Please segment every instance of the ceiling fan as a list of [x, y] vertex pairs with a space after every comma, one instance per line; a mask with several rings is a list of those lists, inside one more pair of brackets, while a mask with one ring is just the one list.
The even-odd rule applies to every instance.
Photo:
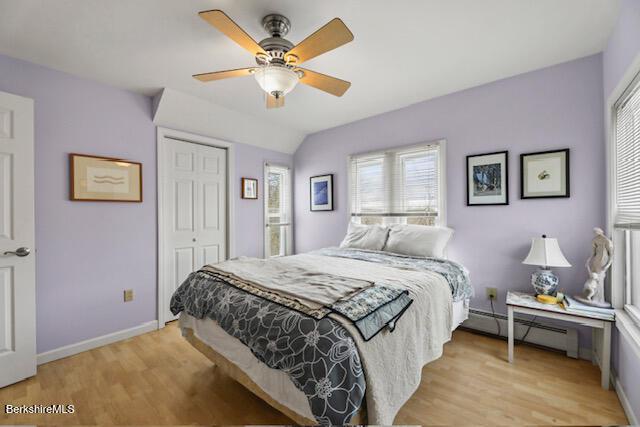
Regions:
[[227, 78], [253, 75], [260, 86], [267, 94], [267, 108], [278, 108], [284, 106], [284, 98], [299, 82], [339, 97], [349, 89], [351, 83], [337, 78], [302, 68], [299, 65], [311, 59], [345, 44], [355, 39], [353, 35], [340, 18], [335, 18], [295, 46], [285, 38], [291, 27], [290, 20], [279, 14], [271, 14], [264, 17], [262, 21], [263, 28], [271, 35], [258, 43], [221, 10], [201, 11], [199, 16], [255, 56], [257, 66], [230, 70], [199, 74], [192, 76], [203, 83]]

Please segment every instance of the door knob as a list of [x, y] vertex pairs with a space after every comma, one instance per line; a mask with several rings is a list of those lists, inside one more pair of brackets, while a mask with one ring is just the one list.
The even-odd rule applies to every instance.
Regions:
[[31, 251], [30, 248], [25, 247], [21, 247], [17, 249], [15, 250], [17, 251], [8, 251], [4, 252], [4, 255], [15, 255], [19, 257], [25, 257], [29, 255]]

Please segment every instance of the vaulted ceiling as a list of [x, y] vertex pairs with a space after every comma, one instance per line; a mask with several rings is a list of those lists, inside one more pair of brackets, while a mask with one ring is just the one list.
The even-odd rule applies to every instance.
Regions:
[[[305, 134], [315, 132], [470, 87], [599, 52], [604, 48], [618, 12], [618, 0], [269, 0], [0, 0], [0, 53], [8, 55], [151, 96], [167, 87], [210, 101], [226, 108], [274, 122]], [[301, 84], [287, 97], [285, 109], [269, 110], [265, 109], [264, 95], [251, 77], [232, 79], [204, 84], [194, 80], [191, 74], [250, 66], [255, 63], [248, 53], [197, 16], [198, 11], [221, 8], [256, 40], [268, 37], [261, 25], [262, 16], [279, 12], [291, 20], [292, 28], [287, 38], [295, 44], [333, 18], [340, 17], [356, 36], [353, 42], [309, 61], [304, 67], [353, 82], [351, 88], [341, 99]]]

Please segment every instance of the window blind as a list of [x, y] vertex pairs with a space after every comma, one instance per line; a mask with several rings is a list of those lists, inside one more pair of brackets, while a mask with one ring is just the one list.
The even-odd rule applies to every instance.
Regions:
[[[392, 218], [423, 217], [438, 218], [441, 204], [440, 195], [439, 144], [426, 144], [407, 148], [369, 153], [350, 157], [350, 178], [351, 216], [355, 218], [373, 217]], [[398, 222], [391, 220], [384, 220], [385, 223]]]
[[614, 107], [615, 120], [615, 218], [616, 228], [640, 228], [640, 74], [634, 80], [627, 91]]

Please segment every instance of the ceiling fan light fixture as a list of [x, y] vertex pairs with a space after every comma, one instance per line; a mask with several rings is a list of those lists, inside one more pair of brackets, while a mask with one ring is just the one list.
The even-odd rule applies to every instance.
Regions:
[[284, 96], [293, 90], [299, 81], [299, 77], [297, 73], [287, 67], [276, 65], [267, 66], [259, 68], [253, 73], [256, 80], [262, 89], [267, 93], [279, 97]]
[[340, 18], [333, 19], [296, 45], [284, 38], [291, 28], [291, 23], [287, 18], [279, 14], [271, 14], [263, 17], [263, 26], [270, 36], [258, 42], [221, 10], [209, 10], [198, 13], [202, 18], [233, 41], [253, 55], [257, 66], [196, 74], [192, 77], [202, 82], [210, 82], [229, 78], [253, 75], [263, 91], [267, 93], [266, 104], [269, 109], [283, 107], [285, 96], [295, 88], [299, 82], [338, 97], [342, 96], [350, 88], [350, 82], [306, 69], [300, 68], [301, 64], [352, 41], [355, 37]]

